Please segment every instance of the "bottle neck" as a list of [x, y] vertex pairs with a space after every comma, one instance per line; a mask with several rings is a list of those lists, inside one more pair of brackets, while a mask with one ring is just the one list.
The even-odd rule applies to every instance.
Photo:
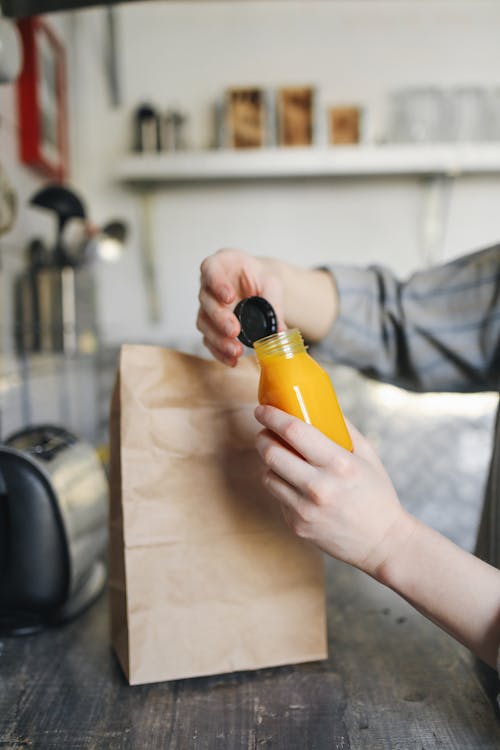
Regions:
[[306, 349], [301, 332], [297, 329], [290, 329], [285, 331], [270, 335], [254, 342], [254, 349], [260, 364], [274, 359], [283, 357], [290, 358], [298, 354], [306, 353]]

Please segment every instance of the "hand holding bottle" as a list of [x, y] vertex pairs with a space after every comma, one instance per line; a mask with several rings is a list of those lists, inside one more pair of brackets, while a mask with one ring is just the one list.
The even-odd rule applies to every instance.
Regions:
[[243, 298], [255, 295], [264, 297], [270, 301], [277, 315], [279, 328], [284, 329], [283, 310], [283, 284], [279, 275], [273, 272], [273, 263], [247, 254], [239, 250], [223, 249], [205, 259], [201, 265], [201, 271], [197, 327], [202, 334], [204, 343], [217, 360], [234, 367], [243, 352], [243, 346], [236, 338], [240, 331], [240, 324], [233, 312], [234, 307]]
[[394, 546], [412, 532], [414, 519], [403, 510], [393, 486], [383, 466], [366, 439], [350, 424], [349, 429], [354, 445], [354, 453], [349, 452], [330, 440], [314, 427], [271, 406], [258, 406], [255, 413], [258, 420], [266, 429], [257, 436], [257, 448], [267, 468], [264, 478], [265, 487], [280, 501], [287, 522], [298, 536], [308, 539], [330, 555], [355, 566], [376, 577], [378, 569], [391, 555]]

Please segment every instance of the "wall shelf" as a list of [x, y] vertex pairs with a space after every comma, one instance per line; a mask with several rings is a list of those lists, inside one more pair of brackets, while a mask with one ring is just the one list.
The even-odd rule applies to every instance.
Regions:
[[236, 151], [228, 150], [185, 151], [159, 154], [130, 155], [123, 158], [116, 168], [116, 177], [120, 182], [140, 184], [205, 181], [359, 176], [438, 175], [458, 176], [462, 174], [500, 174], [500, 143], [482, 144], [463, 143], [462, 144], [358, 146], [293, 148], [267, 148]]

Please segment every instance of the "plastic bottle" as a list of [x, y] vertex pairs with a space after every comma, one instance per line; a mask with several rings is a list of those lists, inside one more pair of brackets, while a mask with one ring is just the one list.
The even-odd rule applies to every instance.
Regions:
[[[278, 333], [275, 314], [268, 302], [258, 297], [250, 297], [240, 303], [234, 311], [240, 321], [242, 330], [240, 340], [248, 346], [253, 344], [261, 369], [258, 397], [260, 403], [272, 405], [316, 427], [328, 437], [350, 451], [354, 448], [332, 383], [327, 372], [308, 354], [301, 334], [298, 329], [291, 329]], [[258, 336], [263, 332], [268, 335]]]

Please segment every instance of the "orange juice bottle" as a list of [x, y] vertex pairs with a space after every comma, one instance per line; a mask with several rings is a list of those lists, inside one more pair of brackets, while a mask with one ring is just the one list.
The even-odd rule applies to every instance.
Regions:
[[[261, 369], [258, 398], [260, 403], [272, 405], [316, 427], [328, 437], [350, 451], [354, 448], [339, 405], [334, 388], [326, 371], [308, 354], [301, 333], [297, 328], [277, 333], [276, 315], [267, 301], [257, 297], [251, 297], [239, 304], [235, 311], [240, 320], [242, 331], [239, 338], [247, 345], [253, 344]], [[269, 334], [258, 338], [262, 332]]]

